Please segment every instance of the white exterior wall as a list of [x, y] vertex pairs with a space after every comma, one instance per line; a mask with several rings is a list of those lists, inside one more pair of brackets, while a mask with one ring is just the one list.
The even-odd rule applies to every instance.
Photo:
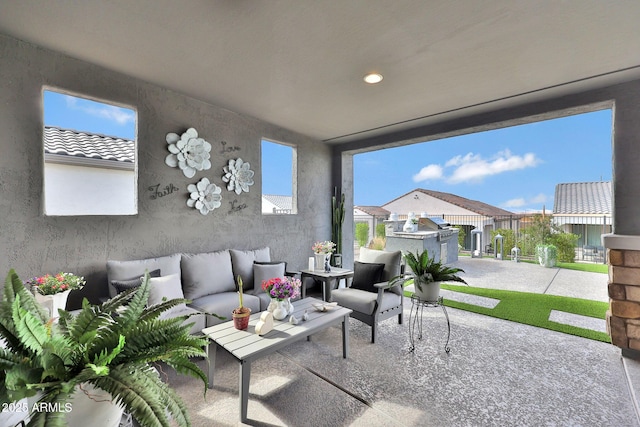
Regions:
[[137, 184], [134, 170], [121, 170], [50, 163], [45, 163], [44, 177], [46, 190], [44, 195], [45, 205], [44, 210], [46, 215], [132, 215], [137, 214]]
[[[470, 215], [478, 215], [477, 213], [452, 204], [419, 191], [412, 191], [406, 195], [382, 206], [386, 210], [399, 215], [405, 215], [413, 211], [417, 216], [422, 212], [426, 212], [429, 214]], [[419, 197], [416, 200], [415, 196]]]

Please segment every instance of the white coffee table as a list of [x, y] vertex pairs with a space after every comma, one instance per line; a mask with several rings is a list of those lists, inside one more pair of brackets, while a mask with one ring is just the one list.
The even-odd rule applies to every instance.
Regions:
[[272, 353], [298, 340], [306, 338], [335, 324], [342, 324], [343, 358], [347, 358], [349, 350], [349, 316], [352, 310], [338, 306], [326, 312], [318, 312], [311, 304], [321, 304], [324, 302], [310, 297], [294, 302], [294, 316], [300, 320], [306, 309], [310, 318], [306, 321], [302, 321], [297, 325], [289, 324], [289, 317], [282, 321], [274, 321], [275, 325], [273, 330], [263, 336], [255, 334], [255, 326], [259, 319], [261, 312], [251, 315], [248, 329], [243, 331], [235, 329], [232, 320], [201, 330], [211, 340], [207, 349], [209, 360], [207, 368], [208, 382], [209, 389], [213, 387], [215, 366], [216, 352], [218, 348], [224, 350], [235, 358], [239, 363], [240, 422], [246, 422], [247, 416], [251, 361]]

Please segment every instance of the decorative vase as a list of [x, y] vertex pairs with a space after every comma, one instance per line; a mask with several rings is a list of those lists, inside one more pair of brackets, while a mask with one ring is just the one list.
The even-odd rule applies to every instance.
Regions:
[[415, 296], [418, 297], [421, 301], [428, 302], [437, 302], [439, 298], [440, 292], [440, 288], [441, 282], [425, 282], [423, 281], [419, 282], [414, 278]]
[[232, 311], [232, 316], [235, 328], [239, 330], [245, 330], [248, 328], [249, 318], [251, 311], [249, 308], [245, 307], [243, 308], [247, 311], [240, 312], [236, 312], [236, 310]]
[[69, 409], [66, 413], [66, 422], [69, 427], [80, 427], [88, 425], [88, 420], [92, 420], [93, 424], [108, 427], [118, 427], [121, 421], [123, 412], [123, 407], [114, 402], [110, 393], [94, 387], [93, 385], [87, 383], [83, 383], [81, 389], [78, 385], [70, 401]]
[[34, 288], [34, 295], [37, 302], [49, 311], [49, 316], [52, 318], [58, 318], [58, 309], [65, 309], [66, 305], [67, 299], [71, 291], [69, 290], [51, 295], [42, 295]]
[[324, 271], [325, 261], [327, 257], [328, 254], [320, 253], [321, 254], [316, 253], [314, 254], [315, 260], [315, 270], [318, 271]]
[[293, 313], [293, 305], [290, 300], [290, 298], [285, 299], [281, 300], [274, 298], [272, 298], [267, 310], [272, 312], [274, 319], [279, 320], [283, 320], [289, 315]]

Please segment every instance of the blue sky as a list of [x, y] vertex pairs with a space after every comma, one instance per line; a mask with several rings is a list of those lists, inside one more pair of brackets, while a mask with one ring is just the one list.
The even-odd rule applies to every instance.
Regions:
[[423, 143], [356, 155], [354, 159], [354, 204], [380, 206], [414, 189], [419, 188], [445, 192], [480, 201], [514, 212], [541, 210], [545, 205], [547, 212], [552, 210], [556, 184], [570, 182], [610, 181], [612, 177], [612, 110], [600, 111]]
[[133, 140], [136, 132], [136, 114], [134, 110], [106, 104], [51, 91], [44, 91], [44, 125], [52, 126], [118, 137]]

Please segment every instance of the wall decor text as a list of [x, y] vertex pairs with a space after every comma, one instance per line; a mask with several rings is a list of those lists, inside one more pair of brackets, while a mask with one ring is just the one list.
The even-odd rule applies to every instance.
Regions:
[[230, 210], [229, 211], [230, 214], [236, 212], [238, 212], [242, 210], [247, 208], [247, 204], [246, 203], [238, 204], [238, 200], [237, 199], [233, 199], [235, 200], [229, 202], [231, 206]]
[[167, 184], [164, 188], [160, 189], [160, 184], [156, 184], [147, 188], [151, 192], [150, 199], [154, 200], [168, 195], [180, 190], [179, 188], [173, 184]]
[[238, 151], [241, 151], [241, 148], [237, 146], [231, 146], [227, 147], [227, 142], [225, 141], [220, 141], [221, 146], [222, 144], [222, 149], [220, 150], [220, 154], [230, 153]]

